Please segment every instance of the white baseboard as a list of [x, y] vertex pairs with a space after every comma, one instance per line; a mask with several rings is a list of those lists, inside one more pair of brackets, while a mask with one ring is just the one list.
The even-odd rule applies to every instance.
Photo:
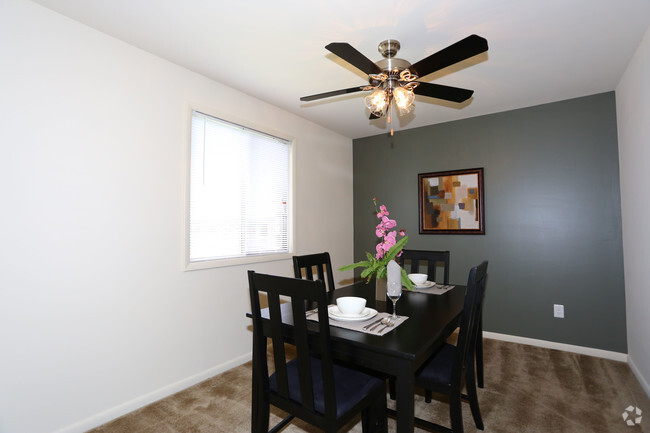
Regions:
[[628, 363], [628, 355], [624, 353], [609, 351], [586, 347], [548, 341], [529, 338], [483, 331], [483, 336], [486, 338], [490, 338], [505, 341], [553, 349], [586, 355], [624, 362]]
[[650, 399], [650, 385], [646, 379], [641, 373], [638, 369], [634, 361], [633, 357], [628, 357], [628, 364], [645, 392], [648, 396]]
[[82, 433], [135, 410], [194, 385], [202, 381], [240, 365], [252, 359], [252, 355], [250, 353], [211, 368], [195, 375], [163, 387], [144, 395], [94, 415], [81, 421], [58, 430], [53, 433]]

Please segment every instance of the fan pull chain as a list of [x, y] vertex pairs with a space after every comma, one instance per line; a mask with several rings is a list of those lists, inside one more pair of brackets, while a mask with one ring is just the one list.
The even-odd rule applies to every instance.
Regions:
[[[391, 129], [390, 133], [391, 137], [394, 135], [393, 127], [392, 124], [391, 119], [391, 115], [393, 107], [393, 104], [391, 103], [389, 107], [389, 111], [387, 120], [389, 125], [390, 125]], [[392, 102], [392, 100], [390, 101]]]

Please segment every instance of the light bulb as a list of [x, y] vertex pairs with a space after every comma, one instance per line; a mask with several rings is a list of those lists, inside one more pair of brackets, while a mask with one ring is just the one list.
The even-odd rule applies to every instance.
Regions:
[[377, 114], [382, 113], [386, 107], [387, 103], [387, 99], [386, 94], [383, 89], [378, 89], [370, 95], [365, 98], [365, 103], [368, 109], [373, 113]]
[[414, 96], [413, 92], [402, 87], [396, 87], [393, 91], [394, 100], [401, 114], [405, 114], [411, 111], [414, 106], [413, 104]]

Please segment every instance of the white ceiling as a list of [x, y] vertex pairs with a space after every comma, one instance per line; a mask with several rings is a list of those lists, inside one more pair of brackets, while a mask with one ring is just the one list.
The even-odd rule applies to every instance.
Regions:
[[413, 63], [471, 34], [478, 34], [488, 40], [489, 52], [427, 76], [426, 81], [475, 90], [473, 98], [461, 105], [418, 96], [413, 114], [393, 119], [395, 129], [399, 130], [614, 90], [650, 22], [650, 0], [415, 0], [360, 2], [345, 0], [273, 0], [228, 1], [213, 0], [35, 0], [35, 2], [133, 45], [352, 138], [381, 134], [389, 131], [385, 119], [369, 121], [362, 92], [305, 103], [298, 101], [303, 96], [366, 84], [367, 77], [323, 48], [330, 42], [348, 42], [374, 62], [382, 59], [376, 46], [385, 39], [397, 39], [403, 46], [397, 56]]

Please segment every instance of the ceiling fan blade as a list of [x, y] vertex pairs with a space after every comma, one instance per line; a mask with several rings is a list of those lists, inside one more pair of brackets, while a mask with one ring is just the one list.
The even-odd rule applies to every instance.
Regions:
[[415, 74], [420, 78], [461, 61], [488, 50], [487, 40], [477, 35], [471, 35], [437, 52], [415, 63], [409, 68], [411, 72]]
[[418, 86], [413, 91], [415, 94], [440, 99], [456, 102], [463, 102], [471, 97], [474, 92], [473, 90], [459, 88], [436, 84], [418, 82]]
[[337, 90], [323, 93], [306, 96], [300, 98], [301, 101], [312, 101], [324, 98], [361, 91], [368, 86], [364, 85], [362, 86], [354, 87], [350, 88]]
[[349, 44], [344, 42], [334, 42], [327, 45], [325, 48], [339, 57], [357, 68], [366, 74], [379, 74], [383, 71], [377, 65]]

